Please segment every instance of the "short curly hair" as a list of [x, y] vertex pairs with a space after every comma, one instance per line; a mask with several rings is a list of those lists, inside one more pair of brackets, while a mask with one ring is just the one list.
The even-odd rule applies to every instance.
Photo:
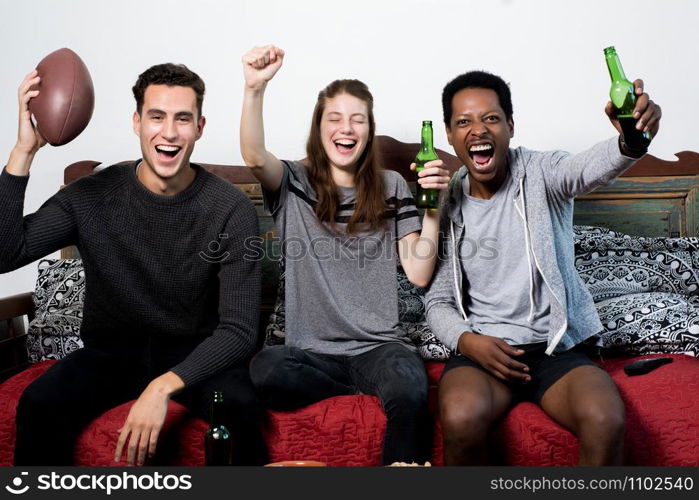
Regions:
[[509, 86], [501, 77], [484, 71], [472, 71], [460, 75], [453, 79], [444, 87], [442, 95], [442, 102], [444, 122], [449, 128], [452, 115], [452, 101], [455, 94], [461, 90], [467, 88], [483, 88], [495, 91], [498, 97], [501, 106], [508, 120], [512, 120], [513, 112], [511, 94]]
[[132, 90], [136, 101], [137, 111], [140, 115], [142, 111], [145, 91], [149, 85], [161, 85], [189, 87], [193, 89], [196, 95], [197, 109], [200, 118], [202, 115], [203, 100], [205, 92], [205, 85], [202, 79], [195, 73], [182, 64], [165, 63], [163, 64], [155, 65], [140, 74]]

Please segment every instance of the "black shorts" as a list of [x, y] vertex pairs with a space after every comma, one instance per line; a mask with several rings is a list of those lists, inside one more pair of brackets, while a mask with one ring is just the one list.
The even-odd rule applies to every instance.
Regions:
[[[574, 349], [552, 356], [545, 354], [546, 342], [513, 346], [525, 351], [523, 355], [512, 358], [525, 364], [529, 367], [529, 373], [531, 377], [531, 382], [525, 384], [516, 382], [503, 382], [511, 389], [514, 402], [525, 401], [531, 401], [539, 404], [545, 392], [557, 381], [567, 373], [578, 366], [592, 365], [590, 366], [600, 367], [592, 362], [586, 354]], [[453, 368], [471, 366], [478, 368], [492, 376], [490, 372], [474, 361], [458, 353], [448, 360], [441, 376]]]

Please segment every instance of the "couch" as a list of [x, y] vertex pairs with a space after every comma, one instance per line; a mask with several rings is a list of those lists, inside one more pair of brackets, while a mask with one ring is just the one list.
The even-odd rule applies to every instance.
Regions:
[[[628, 412], [624, 462], [629, 465], [699, 465], [699, 366], [697, 342], [699, 331], [699, 240], [691, 237], [633, 237], [601, 227], [579, 226], [575, 232], [576, 268], [594, 297], [606, 331], [588, 346], [592, 357], [614, 378]], [[4, 320], [6, 339], [0, 343], [14, 348], [14, 359], [0, 366], [0, 373], [14, 374], [0, 385], [0, 465], [11, 465], [14, 445], [14, 409], [24, 388], [59, 358], [80, 347], [79, 329], [84, 282], [78, 254], [68, 248], [59, 260], [42, 260], [35, 292], [0, 300], [0, 320]], [[272, 461], [315, 460], [338, 466], [379, 465], [386, 419], [377, 399], [370, 395], [334, 397], [292, 412], [269, 411], [264, 427]], [[579, 446], [574, 436], [547, 417], [535, 404], [521, 403], [514, 407], [493, 432], [493, 463], [528, 466], [575, 465]], [[261, 346], [284, 342], [283, 276], [274, 257], [278, 255], [272, 222], [261, 210], [259, 186], [244, 167], [204, 166], [243, 188], [258, 208], [268, 261], [263, 263], [263, 316], [260, 327]], [[398, 289], [400, 318], [423, 358], [430, 382], [430, 407], [436, 411], [436, 387], [449, 351], [435, 339], [424, 322], [424, 290], [413, 287], [399, 271]], [[207, 423], [188, 415], [185, 408], [171, 401], [154, 463], [168, 465], [203, 465], [203, 436]], [[118, 432], [133, 402], [128, 402], [102, 414], [83, 431], [76, 445], [75, 464], [88, 466], [118, 465], [111, 461]], [[409, 178], [407, 166], [419, 146], [379, 136], [384, 161]], [[632, 360], [655, 356], [671, 357], [674, 361], [644, 376], [626, 376], [622, 367]], [[98, 162], [80, 162], [66, 168], [66, 183], [91, 172]], [[443, 465], [440, 424], [435, 417], [432, 465]], [[458, 167], [458, 159], [442, 151], [438, 152], [452, 170]], [[27, 335], [19, 318], [25, 315], [31, 320]]]

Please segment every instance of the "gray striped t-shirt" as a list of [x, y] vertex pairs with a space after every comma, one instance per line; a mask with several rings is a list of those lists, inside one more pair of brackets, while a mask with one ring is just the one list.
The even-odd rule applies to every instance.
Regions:
[[274, 193], [263, 190], [265, 208], [271, 212], [283, 245], [286, 273], [285, 303], [286, 313], [285, 326], [286, 344], [319, 353], [342, 355], [357, 355], [368, 351], [386, 342], [397, 342], [414, 351], [414, 347], [399, 324], [396, 269], [398, 261], [396, 242], [411, 232], [420, 231], [421, 223], [409, 187], [400, 174], [386, 170], [383, 174], [387, 210], [385, 229], [374, 232], [361, 232], [349, 237], [344, 232], [355, 203], [355, 188], [340, 187], [340, 208], [336, 221], [338, 233], [318, 221], [314, 211], [316, 196], [308, 180], [305, 166], [298, 162], [285, 161], [283, 179], [279, 191]]

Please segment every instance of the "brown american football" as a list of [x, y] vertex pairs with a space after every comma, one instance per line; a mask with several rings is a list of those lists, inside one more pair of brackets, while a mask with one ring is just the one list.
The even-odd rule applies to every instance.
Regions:
[[36, 89], [40, 91], [39, 95], [29, 101], [29, 108], [34, 117], [39, 133], [53, 146], [63, 145], [73, 140], [83, 131], [90, 121], [94, 107], [94, 88], [90, 74], [84, 62], [75, 52], [67, 48], [62, 48], [51, 53], [41, 60], [37, 66], [38, 76], [42, 77]]

